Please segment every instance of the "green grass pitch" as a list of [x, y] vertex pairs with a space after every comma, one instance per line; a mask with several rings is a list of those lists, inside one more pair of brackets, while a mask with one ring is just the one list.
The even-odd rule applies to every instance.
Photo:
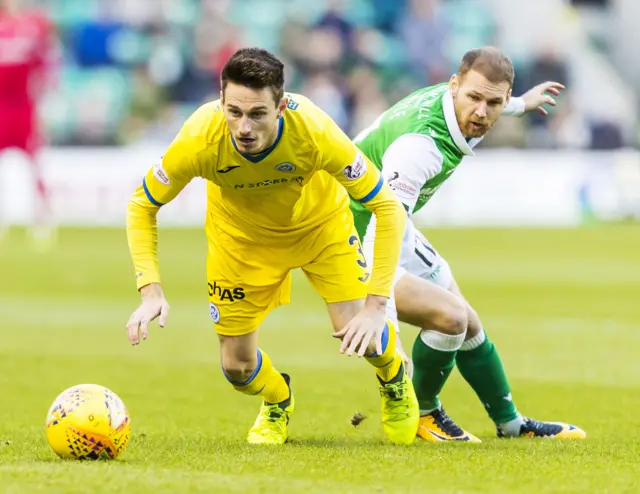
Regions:
[[[464, 293], [478, 311], [486, 329], [499, 348], [511, 380], [514, 398], [521, 412], [540, 419], [570, 421], [586, 429], [589, 438], [582, 442], [520, 439], [499, 440], [479, 401], [455, 370], [442, 398], [447, 411], [463, 426], [483, 439], [483, 445], [417, 443], [406, 448], [386, 444], [379, 420], [379, 399], [374, 376], [365, 361], [340, 355], [322, 302], [299, 273], [295, 276], [292, 304], [272, 312], [261, 329], [261, 344], [279, 368], [292, 374], [298, 406], [290, 424], [291, 443], [279, 448], [248, 447], [244, 439], [259, 407], [259, 400], [236, 393], [224, 379], [219, 369], [217, 341], [209, 320], [204, 267], [206, 247], [202, 230], [160, 230], [160, 255], [165, 291], [172, 308], [167, 328], [153, 327], [148, 340], [138, 347], [128, 345], [124, 325], [139, 302], [123, 230], [62, 230], [55, 250], [44, 254], [31, 251], [23, 231], [15, 231], [0, 247], [0, 492], [238, 492], [370, 493], [639, 492], [640, 325], [640, 226], [612, 226], [571, 230], [432, 230], [426, 235], [450, 262]], [[45, 412], [58, 393], [69, 386], [85, 382], [102, 384], [114, 390], [126, 403], [132, 416], [132, 438], [125, 455], [113, 462], [81, 463], [60, 461], [49, 448], [44, 435]], [[349, 422], [356, 410], [369, 417], [356, 429]], [[410, 346], [416, 330], [405, 325], [401, 337]]]

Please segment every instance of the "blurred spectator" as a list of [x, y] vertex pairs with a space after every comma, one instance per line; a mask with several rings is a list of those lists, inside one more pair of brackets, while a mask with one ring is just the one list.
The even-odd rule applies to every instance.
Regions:
[[[46, 8], [54, 19], [63, 42], [64, 60], [59, 86], [48, 94], [44, 115], [53, 144], [119, 144], [164, 139], [201, 103], [218, 97], [220, 72], [228, 57], [241, 46], [259, 45], [276, 52], [285, 61], [286, 90], [304, 93], [333, 117], [351, 137], [370, 124], [382, 111], [419, 87], [446, 81], [456, 69], [461, 55], [472, 47], [495, 42], [496, 25], [491, 3], [486, 0], [277, 0], [29, 0], [21, 0]], [[615, 131], [598, 122], [588, 129], [583, 117], [574, 112], [574, 104], [561, 109], [550, 120], [533, 116], [484, 144], [521, 145], [529, 125], [533, 130], [526, 144], [538, 146], [609, 146], [616, 143]], [[517, 90], [550, 78], [567, 83], [567, 63], [552, 50], [544, 50], [529, 59], [518, 60]]]
[[327, 72], [320, 72], [308, 78], [301, 91], [305, 96], [309, 98], [337, 122], [343, 129], [347, 128], [349, 124], [347, 110], [344, 97], [337, 85]]
[[352, 40], [355, 27], [349, 20], [345, 14], [347, 3], [341, 0], [329, 0], [326, 11], [322, 16], [317, 24], [317, 27], [333, 30], [341, 38], [341, 49], [343, 53], [348, 53], [352, 51], [353, 39]]
[[352, 121], [349, 129], [354, 136], [372, 124], [375, 119], [386, 110], [389, 104], [381, 92], [379, 82], [374, 71], [365, 67], [358, 67], [352, 72], [349, 82], [349, 87], [350, 93], [354, 95], [352, 102]]
[[617, 122], [604, 119], [592, 123], [590, 127], [591, 133], [591, 137], [590, 148], [594, 150], [610, 150], [622, 148], [624, 145], [622, 130]]
[[138, 140], [142, 138], [147, 128], [160, 120], [165, 101], [164, 92], [161, 86], [156, 83], [151, 76], [146, 66], [143, 65], [136, 68], [131, 81], [132, 91], [132, 97], [127, 119], [125, 121], [121, 130], [121, 139], [128, 141]]
[[326, 71], [338, 71], [343, 60], [344, 51], [340, 34], [331, 28], [325, 27], [319, 27], [306, 34], [306, 44], [304, 38], [298, 40], [302, 49], [298, 51], [296, 60], [303, 72], [308, 73], [312, 73], [319, 70]]
[[[557, 50], [550, 44], [545, 44], [533, 58], [529, 68], [525, 86], [530, 87], [541, 83], [545, 81], [556, 81], [563, 84], [569, 88], [556, 99], [560, 101], [570, 95], [570, 84], [567, 65], [565, 61], [559, 57]], [[558, 144], [554, 133], [550, 131], [555, 115], [555, 110], [550, 108], [549, 111], [551, 118], [543, 116], [535, 112], [530, 113], [526, 116], [531, 126], [528, 138], [528, 142], [530, 146], [544, 148], [554, 148]]]
[[397, 0], [393, 1], [385, 0], [370, 0], [371, 6], [374, 13], [375, 23], [376, 27], [386, 33], [392, 33], [396, 30], [401, 14], [406, 10], [407, 0]]
[[109, 65], [114, 65], [118, 63], [117, 57], [113, 50], [114, 44], [114, 39], [125, 29], [125, 25], [106, 14], [83, 22], [73, 32], [74, 40], [72, 47], [75, 60], [79, 66], [86, 67], [91, 67]]
[[407, 57], [413, 70], [420, 79], [424, 80], [426, 84], [434, 84], [447, 79], [449, 75], [443, 49], [448, 30], [445, 20], [440, 14], [437, 0], [410, 0], [409, 6], [400, 22], [399, 31], [406, 45]]
[[583, 149], [589, 147], [590, 137], [590, 131], [585, 117], [579, 110], [575, 102], [571, 93], [564, 97], [563, 101], [553, 117], [549, 130], [551, 134], [555, 137], [555, 145], [560, 148], [577, 149]]

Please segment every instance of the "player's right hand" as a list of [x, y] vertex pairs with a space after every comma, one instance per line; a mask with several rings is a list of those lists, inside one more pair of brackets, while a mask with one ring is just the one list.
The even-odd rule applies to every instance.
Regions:
[[339, 351], [351, 356], [356, 352], [359, 357], [363, 357], [369, 348], [371, 342], [375, 349], [375, 353], [382, 355], [382, 335], [385, 324], [385, 320], [386, 314], [385, 310], [387, 298], [373, 295], [369, 295], [364, 306], [348, 324], [341, 330], [333, 333], [333, 337], [343, 340]]
[[139, 344], [141, 334], [144, 341], [148, 335], [148, 326], [155, 318], [159, 317], [159, 326], [163, 328], [166, 324], [169, 311], [169, 305], [165, 299], [162, 289], [159, 283], [152, 283], [143, 287], [140, 291], [142, 297], [142, 301], [139, 307], [131, 316], [126, 326], [129, 340], [132, 345]]
[[556, 106], [556, 100], [547, 93], [557, 96], [560, 94], [560, 91], [565, 89], [565, 86], [557, 82], [547, 81], [532, 88], [521, 96], [525, 103], [525, 111], [528, 112], [536, 110], [543, 116], [548, 116], [548, 111], [541, 105], [548, 104], [552, 106]]

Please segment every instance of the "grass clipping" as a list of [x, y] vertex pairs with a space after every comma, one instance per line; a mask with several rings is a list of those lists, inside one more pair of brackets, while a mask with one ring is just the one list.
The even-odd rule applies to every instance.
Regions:
[[355, 427], [358, 427], [367, 417], [363, 414], [359, 412], [356, 412], [352, 417], [350, 421], [351, 425]]

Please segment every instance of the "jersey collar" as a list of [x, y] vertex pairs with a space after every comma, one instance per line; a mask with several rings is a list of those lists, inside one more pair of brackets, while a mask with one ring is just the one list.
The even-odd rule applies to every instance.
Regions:
[[281, 117], [279, 121], [278, 128], [278, 132], [277, 137], [275, 141], [271, 146], [260, 153], [253, 155], [244, 153], [238, 150], [236, 143], [232, 135], [231, 138], [233, 145], [237, 152], [243, 156], [246, 159], [254, 163], [258, 163], [267, 157], [275, 148], [279, 142], [281, 138], [283, 131], [284, 121], [284, 117]]
[[477, 138], [473, 138], [467, 141], [460, 130], [460, 128], [455, 114], [453, 97], [448, 89], [443, 94], [443, 111], [446, 123], [450, 134], [457, 147], [462, 151], [464, 155], [474, 156], [473, 148], [480, 142], [482, 141], [483, 137]]

